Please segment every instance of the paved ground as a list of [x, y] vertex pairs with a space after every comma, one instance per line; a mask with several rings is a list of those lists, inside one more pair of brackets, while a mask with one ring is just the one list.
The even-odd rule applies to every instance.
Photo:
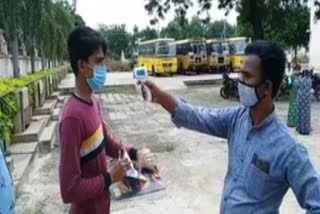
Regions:
[[[186, 89], [184, 82], [192, 80], [193, 81], [198, 81], [217, 80], [222, 78], [221, 74], [208, 74], [194, 75], [191, 73], [188, 75], [176, 75], [172, 77], [166, 76], [156, 77], [150, 76], [149, 79], [156, 82], [156, 83], [161, 85], [164, 89], [169, 90]], [[106, 87], [111, 86], [128, 86], [136, 84], [134, 80], [131, 72], [112, 72], [108, 74], [107, 80], [105, 85]], [[59, 89], [66, 90], [73, 89], [75, 84], [74, 76], [71, 72], [59, 85]], [[231, 77], [237, 77], [237, 74], [232, 74]]]
[[[177, 213], [192, 214], [200, 214], [218, 213], [223, 181], [227, 165], [227, 146], [225, 140], [183, 129], [178, 129], [171, 123], [169, 115], [157, 105], [144, 102], [134, 92], [130, 93], [107, 93], [99, 95], [103, 108], [103, 115], [112, 127], [115, 136], [120, 137], [123, 141], [138, 147], [147, 146], [155, 153], [161, 170], [161, 174], [167, 185], [167, 189], [161, 192], [120, 202], [112, 202], [112, 214], [153, 214], [158, 213], [173, 214]], [[53, 151], [47, 156], [35, 158], [34, 164], [18, 195], [17, 206], [17, 213], [35, 213], [58, 214], [67, 212], [67, 206], [63, 205], [59, 196], [58, 171], [59, 149]], [[222, 107], [239, 104], [235, 101], [226, 101], [219, 97], [219, 87], [206, 86], [177, 89], [171, 92], [183, 97], [192, 103], [212, 107]], [[300, 136], [292, 129], [292, 133], [308, 148], [312, 161], [319, 172], [320, 170], [320, 103], [314, 103], [312, 111], [313, 116], [312, 125], [314, 130], [310, 136]], [[292, 193], [288, 192], [281, 208], [281, 213], [290, 214], [302, 213]], [[280, 117], [285, 120], [288, 106], [287, 102], [278, 102], [276, 108]], [[165, 84], [166, 80], [159, 78]]]

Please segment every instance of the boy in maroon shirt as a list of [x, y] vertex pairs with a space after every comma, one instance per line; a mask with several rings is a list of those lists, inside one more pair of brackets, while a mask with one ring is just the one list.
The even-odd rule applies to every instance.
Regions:
[[[110, 214], [110, 203], [109, 186], [113, 183], [123, 180], [129, 167], [129, 160], [119, 158], [125, 148], [132, 160], [137, 160], [140, 167], [154, 168], [148, 158], [148, 154], [134, 148], [128, 148], [123, 145], [117, 140], [113, 138], [107, 125], [101, 116], [101, 107], [93, 92], [102, 88], [105, 83], [107, 72], [104, 62], [106, 50], [106, 46], [105, 41], [99, 33], [87, 27], [79, 27], [70, 34], [68, 41], [69, 54], [71, 66], [76, 78], [76, 87], [75, 91], [65, 104], [59, 130], [60, 134], [61, 153], [59, 170], [61, 195], [64, 203], [71, 203], [69, 214]], [[114, 158], [119, 159], [114, 168], [109, 173], [107, 170], [107, 156]]]

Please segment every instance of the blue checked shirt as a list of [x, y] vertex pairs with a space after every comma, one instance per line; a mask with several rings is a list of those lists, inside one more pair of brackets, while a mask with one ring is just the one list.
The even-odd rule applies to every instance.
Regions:
[[249, 110], [243, 107], [230, 108], [214, 110], [209, 110], [201, 107], [196, 108], [186, 103], [180, 99], [176, 99], [176, 105], [175, 114], [172, 119], [177, 127], [183, 127], [211, 135], [223, 138], [228, 139], [228, 168], [225, 180], [220, 210], [220, 214], [257, 214], [278, 214], [282, 199], [290, 187], [292, 189], [301, 207], [307, 210], [307, 214], [320, 214], [320, 178], [310, 162], [306, 149], [293, 138], [284, 124], [279, 119], [274, 112], [267, 117], [259, 126], [253, 127], [250, 115]]
[[0, 214], [13, 214], [15, 213], [14, 206], [14, 191], [11, 176], [8, 168], [6, 162], [2, 148], [2, 142], [0, 138]]

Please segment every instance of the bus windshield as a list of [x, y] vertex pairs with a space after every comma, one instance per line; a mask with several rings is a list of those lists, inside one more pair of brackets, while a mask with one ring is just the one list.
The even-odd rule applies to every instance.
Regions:
[[201, 54], [206, 52], [206, 45], [203, 43], [192, 43], [191, 46], [191, 50], [192, 50], [194, 54]]
[[215, 54], [219, 51], [218, 50], [217, 44], [212, 44], [211, 49], [211, 53]]
[[158, 44], [157, 42], [156, 49], [156, 55], [161, 56], [175, 56], [176, 54], [176, 47], [174, 43], [172, 42], [159, 42]]
[[221, 43], [218, 43], [217, 46], [217, 52], [218, 54], [222, 54], [223, 52], [223, 47]]
[[235, 52], [238, 54], [244, 54], [245, 48], [247, 44], [245, 41], [238, 41], [234, 43]]

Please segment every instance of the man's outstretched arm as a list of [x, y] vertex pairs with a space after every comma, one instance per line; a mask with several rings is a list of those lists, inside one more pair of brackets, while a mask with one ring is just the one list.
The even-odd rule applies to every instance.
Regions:
[[167, 92], [162, 90], [153, 83], [149, 81], [144, 84], [151, 90], [152, 97], [152, 101], [159, 104], [170, 113], [172, 117], [172, 121], [179, 127], [184, 127], [193, 130], [212, 135], [224, 138], [227, 138], [230, 127], [231, 121], [235, 114], [236, 110], [231, 108], [210, 110], [205, 108], [199, 107], [195, 107], [183, 101], [182, 99], [174, 97], [174, 96]]

